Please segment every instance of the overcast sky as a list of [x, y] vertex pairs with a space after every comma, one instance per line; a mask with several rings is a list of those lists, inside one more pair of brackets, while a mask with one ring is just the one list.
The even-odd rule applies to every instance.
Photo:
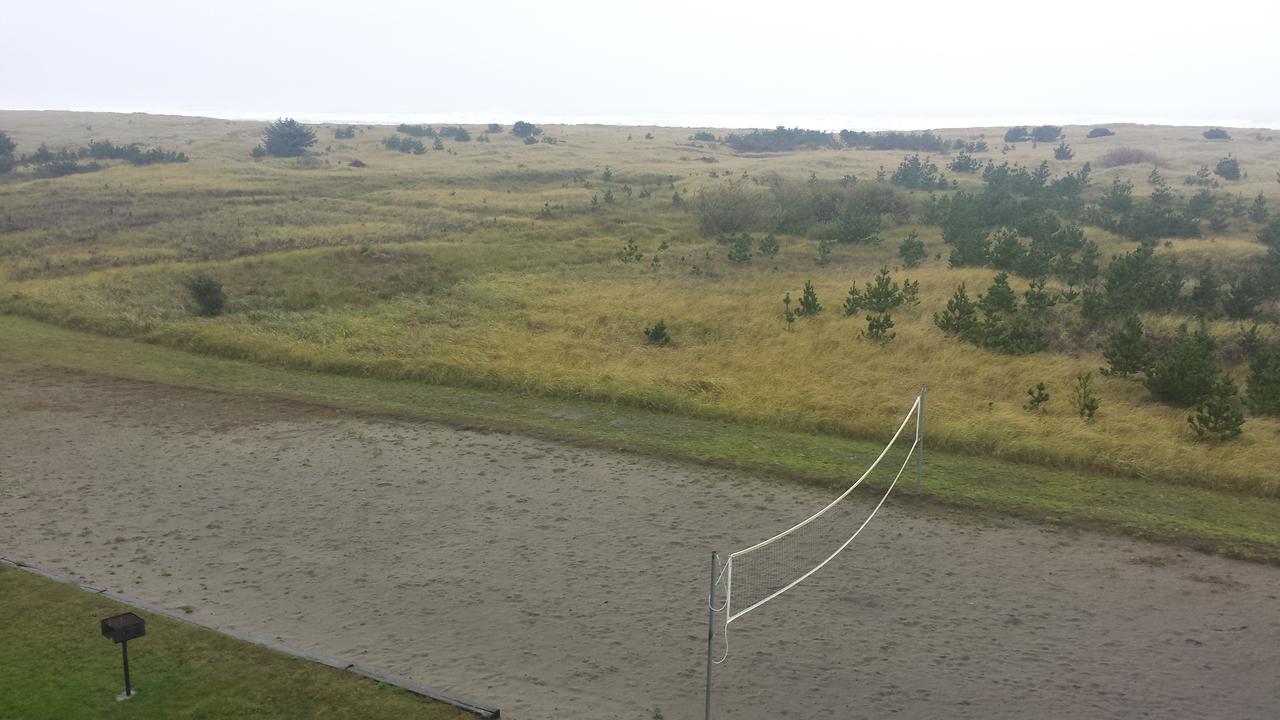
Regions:
[[435, 118], [486, 122], [584, 120], [669, 124], [772, 125], [777, 123], [861, 127], [927, 127], [1024, 122], [1135, 121], [1280, 127], [1280, 0], [1132, 2], [1128, 0], [898, 2], [779, 0], [773, 2], [636, 0], [632, 2], [316, 0], [306, 2], [142, 0], [20, 0], [4, 4], [0, 64], [0, 109], [78, 109], [165, 112], [233, 117], [293, 116], [312, 119]]

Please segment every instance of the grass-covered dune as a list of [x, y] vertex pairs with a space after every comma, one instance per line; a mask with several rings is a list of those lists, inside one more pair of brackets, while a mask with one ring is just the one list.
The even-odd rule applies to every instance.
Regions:
[[[948, 266], [949, 247], [928, 215], [930, 199], [982, 188], [979, 175], [945, 172], [956, 184], [937, 191], [909, 190], [876, 180], [902, 163], [905, 151], [826, 146], [789, 152], [738, 152], [722, 141], [727, 131], [703, 129], [719, 141], [694, 140], [694, 129], [546, 125], [539, 143], [470, 126], [471, 142], [442, 139], [440, 150], [404, 154], [384, 147], [395, 127], [357, 126], [352, 139], [335, 139], [336, 126], [316, 126], [319, 141], [308, 157], [252, 159], [263, 123], [135, 115], [4, 112], [0, 126], [24, 152], [106, 138], [182, 151], [190, 162], [141, 166], [109, 162], [97, 171], [49, 179], [19, 170], [0, 177], [0, 311], [86, 331], [284, 367], [607, 402], [760, 426], [869, 439], [881, 438], [923, 383], [929, 385], [929, 442], [950, 451], [1268, 497], [1280, 493], [1280, 419], [1251, 413], [1240, 437], [1224, 442], [1199, 441], [1188, 425], [1189, 408], [1155, 401], [1136, 378], [1100, 377], [1104, 328], [1085, 327], [1062, 302], [1058, 335], [1040, 352], [1010, 356], [946, 335], [933, 321], [961, 282], [976, 296], [992, 282], [993, 268]], [[1001, 143], [1004, 127], [937, 131], [947, 141], [987, 142], [973, 157], [1066, 173], [1093, 166], [1082, 200], [1093, 203], [1118, 178], [1145, 196], [1153, 162], [1110, 166], [1107, 154], [1121, 147], [1146, 151], [1179, 196], [1199, 189], [1181, 182], [1230, 154], [1246, 172], [1239, 180], [1214, 179], [1220, 204], [1246, 204], [1260, 194], [1280, 213], [1280, 145], [1265, 131], [1231, 129], [1232, 141], [1205, 139], [1200, 128], [1112, 125], [1115, 136], [1085, 138], [1091, 127], [1063, 128], [1073, 158], [1055, 159], [1055, 143]], [[751, 188], [814, 187], [889, 187], [904, 210], [885, 217], [876, 243], [825, 243], [814, 230], [776, 232], [779, 250], [737, 263], [720, 235], [705, 233], [696, 209], [700, 191], [737, 185]], [[1226, 279], [1267, 257], [1258, 222], [1233, 215], [1225, 229], [1153, 243], [1193, 274], [1211, 259]], [[892, 343], [867, 341], [862, 313], [842, 318], [841, 301], [883, 267], [919, 283], [919, 303], [895, 311]], [[1245, 323], [1217, 314], [1206, 318], [1206, 329], [1219, 340], [1221, 369], [1243, 389], [1251, 368], [1234, 340]], [[226, 292], [225, 311], [219, 317], [198, 317], [184, 281], [197, 272], [217, 278]], [[1198, 321], [1185, 311], [1142, 312], [1148, 331], [1167, 339]], [[1070, 400], [1075, 378], [1092, 370], [1100, 407], [1092, 421], [1083, 420]], [[814, 286], [825, 311], [787, 323], [782, 297], [799, 298], [806, 281]], [[1103, 261], [1139, 246], [1116, 232], [1084, 225]], [[925, 245], [922, 266], [903, 271], [898, 244], [915, 232]], [[1255, 317], [1264, 341], [1277, 342], [1275, 302], [1266, 302]], [[1028, 388], [1044, 382], [1053, 398], [1038, 413], [1025, 410]], [[672, 344], [647, 345], [643, 331], [662, 320]], [[944, 167], [959, 151], [931, 154]], [[1025, 292], [1029, 280], [1014, 276], [1013, 290]], [[1051, 291], [1071, 290], [1061, 280], [1049, 278]]]

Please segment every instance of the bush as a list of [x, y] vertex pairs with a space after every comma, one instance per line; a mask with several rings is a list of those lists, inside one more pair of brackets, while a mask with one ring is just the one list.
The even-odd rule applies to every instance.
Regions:
[[938, 167], [927, 157], [922, 160], [917, 153], [904, 158], [890, 178], [892, 184], [915, 190], [926, 190], [946, 187], [945, 179], [939, 173]]
[[983, 166], [980, 162], [967, 152], [962, 151], [947, 164], [947, 168], [954, 172], [971, 174], [976, 172]]
[[1136, 164], [1158, 164], [1158, 157], [1151, 151], [1128, 147], [1121, 147], [1110, 150], [1099, 159], [1099, 164], [1107, 168]]
[[468, 142], [472, 139], [468, 130], [460, 126], [454, 126], [450, 127], [442, 127], [438, 132], [439, 136], [452, 139], [457, 142]]
[[15, 166], [16, 162], [15, 154], [17, 146], [6, 133], [0, 131], [0, 173], [10, 172]]
[[1089, 422], [1093, 420], [1096, 412], [1100, 406], [1100, 402], [1093, 390], [1092, 382], [1094, 374], [1090, 371], [1076, 377], [1073, 395], [1074, 403], [1080, 417]]
[[778, 254], [780, 247], [779, 242], [773, 233], [769, 233], [759, 241], [758, 245], [759, 253], [764, 256], [774, 257]]
[[308, 147], [315, 144], [317, 140], [315, 132], [291, 118], [277, 120], [264, 128], [262, 145], [266, 155], [277, 157], [298, 157], [304, 155]]
[[879, 314], [884, 314], [901, 306], [918, 304], [918, 283], [904, 279], [902, 286], [892, 280], [888, 267], [882, 267], [872, 282], [865, 283], [865, 291], [859, 291], [856, 285], [851, 288], [843, 304], [844, 316], [849, 317], [864, 310], [869, 310]]
[[486, 132], [492, 134], [501, 133], [503, 130], [503, 126], [499, 124], [495, 123], [489, 123], [486, 128]]
[[731, 262], [743, 264], [750, 263], [752, 258], [752, 254], [751, 250], [753, 242], [751, 236], [744, 232], [738, 239], [734, 240], [728, 254], [728, 258]]
[[706, 131], [697, 131], [690, 138], [691, 140], [705, 142], [715, 142], [717, 139], [713, 132]]
[[904, 267], [909, 269], [918, 267], [926, 257], [924, 242], [920, 239], [917, 231], [912, 230], [908, 236], [899, 244], [899, 253]]
[[1231, 140], [1231, 136], [1226, 130], [1219, 128], [1211, 128], [1202, 133], [1204, 138], [1214, 140]]
[[797, 311], [797, 315], [811, 317], [818, 315], [822, 309], [811, 280], [805, 282]]
[[433, 126], [418, 124], [416, 125], [404, 124], [397, 125], [397, 132], [419, 138], [424, 137], [436, 137], [437, 133]]
[[420, 155], [426, 152], [426, 148], [422, 141], [415, 137], [402, 138], [394, 135], [386, 138], [382, 141], [383, 145], [388, 149], [395, 150], [404, 153], [410, 153]]
[[859, 333], [859, 337], [865, 338], [882, 345], [889, 343], [896, 337], [896, 333], [892, 332], [894, 324], [890, 314], [886, 313], [879, 313], [866, 315], [867, 328]]
[[1274, 248], [1280, 247], [1280, 216], [1270, 221], [1270, 223], [1259, 231], [1256, 237], [1261, 244]]
[[1064, 139], [1054, 150], [1054, 155], [1055, 159], [1065, 161], [1070, 160], [1074, 157], [1074, 153]]
[[1241, 173], [1238, 161], [1231, 154], [1219, 160], [1215, 166], [1214, 173], [1215, 174], [1228, 180], [1237, 181], [1241, 179]]
[[1261, 224], [1266, 222], [1269, 216], [1266, 199], [1263, 193], [1259, 192], [1251, 206], [1249, 212], [1249, 219], [1253, 222]]
[[1008, 129], [1003, 137], [1005, 143], [1011, 143], [1025, 141], [1031, 139], [1032, 135], [1030, 130], [1025, 126], [1016, 126]]
[[222, 314], [225, 303], [225, 296], [223, 287], [220, 281], [208, 274], [202, 272], [198, 272], [184, 278], [183, 283], [195, 305], [194, 313], [199, 316], [214, 317]]
[[691, 205], [700, 232], [706, 236], [715, 236], [725, 234], [736, 234], [757, 228], [763, 218], [765, 198], [759, 193], [736, 182], [726, 185], [720, 185], [700, 190]]
[[1280, 347], [1275, 347], [1268, 350], [1258, 352], [1250, 364], [1250, 373], [1247, 383], [1247, 395], [1250, 408], [1254, 413], [1262, 415], [1280, 416]]
[[335, 129], [334, 134], [334, 139], [353, 139], [355, 136], [355, 128], [349, 125], [344, 127]]
[[55, 178], [75, 174], [93, 172], [101, 169], [102, 165], [96, 162], [81, 164], [73, 160], [53, 160], [35, 165], [35, 176], [45, 178]]
[[1090, 130], [1086, 137], [1090, 139], [1101, 137], [1115, 136], [1114, 132], [1108, 128], [1102, 127], [1097, 127], [1091, 130]]
[[1169, 350], [1158, 355], [1153, 366], [1148, 370], [1144, 385], [1157, 400], [1185, 406], [1193, 406], [1208, 398], [1218, 377], [1215, 342], [1204, 327], [1189, 335], [1184, 329]]
[[1222, 442], [1241, 435], [1244, 418], [1236, 386], [1230, 378], [1224, 376], [1214, 383], [1208, 395], [1199, 404], [1195, 413], [1188, 418], [1188, 423], [1199, 439]]
[[1041, 382], [1035, 386], [1027, 389], [1026, 393], [1030, 399], [1023, 407], [1030, 412], [1039, 412], [1042, 408], [1050, 399], [1050, 395], [1047, 391], [1047, 387], [1045, 383]]
[[1032, 131], [1032, 139], [1036, 142], [1052, 142], [1061, 138], [1063, 134], [1061, 126], [1045, 125], [1036, 127]]
[[535, 125], [524, 121], [517, 121], [512, 127], [511, 132], [513, 135], [527, 139], [542, 134], [542, 129]]
[[[947, 149], [948, 143], [941, 137], [928, 132], [898, 132], [894, 131], [872, 132], [841, 130], [838, 136], [842, 144], [851, 148], [865, 148], [873, 150], [897, 150], [917, 152], [941, 152]], [[982, 141], [983, 151], [986, 144]]]
[[832, 134], [820, 131], [779, 126], [773, 130], [755, 130], [746, 134], [730, 133], [723, 141], [736, 152], [783, 152], [801, 149], [813, 149], [832, 146], [833, 142]]
[[653, 326], [644, 330], [645, 343], [649, 345], [660, 346], [665, 346], [671, 344], [671, 338], [665, 325], [664, 321], [660, 320]]

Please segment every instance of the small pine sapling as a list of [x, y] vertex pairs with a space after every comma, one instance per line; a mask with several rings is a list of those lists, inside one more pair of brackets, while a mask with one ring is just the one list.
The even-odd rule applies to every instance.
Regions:
[[1091, 422], [1100, 406], [1100, 402], [1092, 388], [1093, 372], [1089, 371], [1076, 377], [1074, 392], [1074, 397], [1076, 408], [1080, 417], [1084, 418], [1087, 422]]
[[817, 315], [821, 312], [822, 308], [811, 280], [806, 282], [802, 290], [802, 294], [799, 300], [799, 307], [796, 313], [801, 316], [812, 317]]
[[1201, 401], [1194, 414], [1188, 417], [1188, 423], [1199, 439], [1217, 442], [1224, 442], [1240, 435], [1244, 422], [1244, 417], [1236, 386], [1230, 378], [1222, 376], [1214, 384], [1210, 393]]
[[664, 321], [660, 320], [653, 326], [644, 330], [645, 344], [656, 346], [665, 346], [671, 344], [671, 339]]
[[1045, 404], [1050, 400], [1050, 395], [1047, 391], [1047, 387], [1045, 383], [1041, 382], [1035, 386], [1027, 389], [1026, 394], [1030, 397], [1029, 401], [1024, 405], [1024, 409], [1030, 412], [1040, 412]]

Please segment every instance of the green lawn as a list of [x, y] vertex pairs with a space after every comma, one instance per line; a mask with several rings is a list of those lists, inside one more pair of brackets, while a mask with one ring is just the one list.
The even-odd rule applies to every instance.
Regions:
[[[11, 316], [0, 316], [0, 360], [37, 365], [48, 365], [164, 383], [294, 399], [357, 410], [438, 421], [461, 427], [514, 431], [537, 436], [731, 468], [829, 487], [842, 487], [880, 450], [879, 445], [835, 436], [669, 415], [611, 404], [558, 399], [397, 381], [303, 372], [199, 355], [162, 347], [70, 331]], [[1004, 462], [984, 457], [929, 451], [923, 501], [937, 505], [1133, 535], [1242, 558], [1280, 563], [1280, 501], [1161, 482]], [[918, 502], [908, 493], [900, 493], [896, 502]]]
[[262, 718], [409, 719], [439, 720], [473, 717], [451, 708], [358, 676], [250, 644], [188, 624], [144, 613], [148, 635], [130, 643], [130, 667], [137, 695], [126, 702], [115, 701], [123, 689], [120, 649], [99, 634], [99, 620], [131, 609], [109, 599], [5, 565], [0, 565], [0, 685], [0, 718], [7, 720], [109, 720], [113, 718], [176, 720], [182, 718]]

